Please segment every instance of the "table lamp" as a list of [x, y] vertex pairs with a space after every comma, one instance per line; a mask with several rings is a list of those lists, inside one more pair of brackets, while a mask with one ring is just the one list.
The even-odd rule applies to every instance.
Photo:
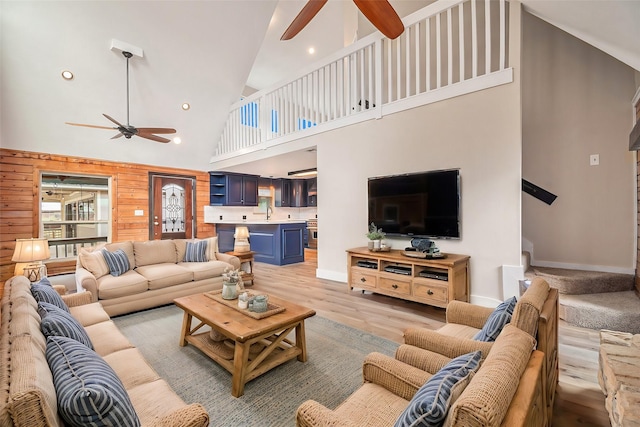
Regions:
[[248, 240], [250, 233], [249, 235], [248, 227], [243, 226], [236, 227], [234, 236], [235, 240], [234, 248], [234, 252], [250, 252], [250, 245]]
[[16, 244], [12, 260], [13, 262], [17, 262], [14, 273], [19, 274], [22, 268], [22, 274], [28, 278], [33, 283], [38, 281], [46, 276], [46, 266], [41, 262], [51, 257], [47, 239], [42, 239], [32, 238], [30, 239], [16, 239]]

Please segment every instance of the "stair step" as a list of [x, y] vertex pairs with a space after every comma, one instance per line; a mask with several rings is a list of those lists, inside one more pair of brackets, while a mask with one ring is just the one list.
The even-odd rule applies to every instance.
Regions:
[[611, 292], [575, 295], [563, 294], [559, 295], [559, 317], [569, 323], [578, 326], [596, 330], [605, 329], [640, 334], [640, 299], [634, 291], [623, 291], [621, 292]]
[[531, 279], [536, 276], [542, 277], [548, 282], [551, 287], [558, 289], [560, 294], [569, 294], [573, 295], [584, 294], [591, 294], [628, 291], [633, 290], [635, 279], [634, 275], [594, 271], [576, 270], [558, 268], [531, 266], [526, 273], [527, 278]]

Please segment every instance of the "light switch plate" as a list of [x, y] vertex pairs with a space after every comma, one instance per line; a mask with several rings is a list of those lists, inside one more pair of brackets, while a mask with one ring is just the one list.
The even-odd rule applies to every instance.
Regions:
[[140, 209], [134, 211], [134, 216], [142, 216], [144, 215], [144, 211]]
[[599, 154], [594, 154], [590, 155], [590, 165], [593, 166], [599, 165]]

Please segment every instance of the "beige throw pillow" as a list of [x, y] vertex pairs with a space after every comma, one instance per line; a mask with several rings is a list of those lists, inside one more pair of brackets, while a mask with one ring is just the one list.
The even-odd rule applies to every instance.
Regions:
[[100, 250], [94, 251], [90, 251], [86, 249], [82, 248], [79, 253], [79, 257], [82, 267], [92, 273], [95, 277], [97, 279], [109, 273], [109, 269], [107, 264], [101, 251]]
[[217, 260], [216, 254], [218, 251], [218, 237], [216, 236], [217, 237], [212, 237], [205, 239], [207, 242], [206, 256], [209, 261]]

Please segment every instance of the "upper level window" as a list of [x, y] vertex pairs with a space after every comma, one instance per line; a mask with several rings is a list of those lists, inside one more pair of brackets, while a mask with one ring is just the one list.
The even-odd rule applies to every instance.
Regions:
[[43, 173], [41, 177], [41, 198], [40, 209], [41, 235], [49, 241], [51, 259], [57, 259], [77, 256], [79, 248], [85, 246], [92, 246], [99, 242], [108, 242], [110, 228], [109, 221], [110, 206], [109, 185], [109, 178], [89, 175], [68, 175], [53, 173]]

